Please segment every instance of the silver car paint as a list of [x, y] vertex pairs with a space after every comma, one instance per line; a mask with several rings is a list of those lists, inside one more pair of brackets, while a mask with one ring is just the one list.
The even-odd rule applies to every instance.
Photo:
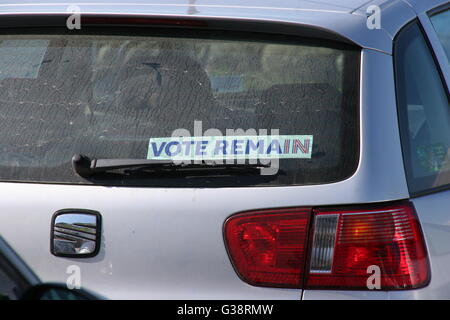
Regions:
[[[253, 21], [280, 22], [295, 25], [301, 24], [332, 31], [350, 39], [362, 47], [374, 49], [389, 53], [392, 51], [392, 34], [395, 34], [400, 25], [414, 18], [414, 11], [402, 0], [385, 0], [379, 1], [383, 9], [382, 15], [392, 15], [394, 22], [383, 24], [380, 30], [371, 30], [367, 28], [367, 15], [365, 10], [357, 10], [367, 2], [363, 0], [318, 1], [308, 1], [286, 0], [279, 2], [274, 6], [271, 0], [259, 1], [257, 7], [254, 1], [232, 1], [221, 4], [213, 0], [198, 1], [191, 5], [185, 0], [173, 0], [169, 3], [156, 0], [138, 0], [128, 3], [116, 0], [109, 0], [105, 2], [91, 2], [75, 1], [63, 2], [54, 0], [38, 3], [20, 2], [0, 4], [0, 15], [6, 16], [17, 15], [25, 15], [48, 14], [66, 14], [70, 4], [78, 5], [83, 15], [98, 14], [137, 16], [176, 17], [216, 20], [224, 19], [233, 21], [239, 29], [239, 21]], [[396, 5], [382, 6], [383, 3], [392, 3]]]
[[[426, 287], [421, 289], [401, 291], [381, 291], [377, 292], [351, 291], [343, 291], [305, 290], [302, 298], [306, 300], [327, 299], [432, 299], [450, 299], [450, 279], [449, 275], [450, 255], [450, 213], [448, 209], [450, 205], [450, 189], [432, 194], [417, 197], [412, 199], [422, 226], [428, 251], [431, 267], [431, 283]], [[427, 2], [416, 0], [407, 0], [412, 4], [414, 9], [418, 14], [419, 20], [426, 33], [438, 61], [448, 88], [450, 87], [450, 66], [441, 44], [435, 33], [429, 19], [428, 12], [431, 8], [435, 8], [446, 3], [442, 1], [435, 0]]]
[[[450, 298], [449, 286], [445, 276], [447, 248], [441, 237], [436, 240], [435, 229], [449, 224], [450, 216], [444, 211], [450, 201], [449, 191], [414, 199], [424, 230], [432, 264], [432, 282], [428, 287], [418, 290], [390, 292], [340, 291], [309, 291], [253, 287], [242, 282], [233, 270], [225, 249], [222, 234], [223, 221], [233, 213], [249, 209], [292, 206], [313, 206], [366, 203], [409, 198], [403, 166], [398, 127], [391, 53], [393, 37], [404, 24], [414, 18], [414, 8], [404, 1], [390, 1], [391, 5], [383, 7], [383, 16], [396, 18], [397, 22], [384, 24], [385, 30], [370, 31], [365, 26], [364, 1], [341, 1], [324, 5], [309, 3], [310, 9], [287, 9], [306, 2], [284, 1], [281, 5], [285, 9], [273, 10], [231, 4], [226, 7], [214, 6], [209, 1], [199, 2], [196, 16], [248, 20], [254, 19], [306, 24], [333, 30], [366, 48], [362, 51], [361, 86], [361, 139], [360, 162], [356, 173], [347, 180], [331, 184], [312, 186], [199, 189], [187, 188], [135, 188], [14, 183], [0, 183], [1, 233], [43, 280], [65, 282], [69, 265], [77, 265], [81, 267], [82, 286], [95, 291], [109, 298], [126, 299], [293, 299], [355, 298], [382, 299], [444, 297]], [[54, 212], [64, 208], [84, 208], [100, 211], [103, 216], [102, 249], [97, 257], [83, 260], [53, 257], [49, 250], [50, 219]], [[177, 5], [157, 4], [150, 1], [124, 5], [110, 0], [109, 4], [81, 4], [82, 12], [96, 13], [185, 16], [188, 8], [185, 3], [173, 2]], [[68, 4], [0, 4], [0, 14], [64, 13]], [[427, 3], [435, 5], [446, 2], [433, 0]], [[443, 230], [444, 239], [450, 239], [444, 226]]]
[[391, 300], [398, 299], [450, 299], [450, 278], [449, 274], [450, 258], [450, 215], [449, 211], [450, 205], [450, 191], [445, 191], [412, 199], [418, 215], [424, 233], [431, 265], [431, 282], [427, 287], [420, 289], [400, 291], [344, 291], [304, 290], [303, 299], [307, 300], [330, 299], [387, 299]]
[[[2, 234], [25, 259], [45, 282], [65, 281], [67, 267], [73, 264], [80, 266], [82, 273], [82, 286], [95, 291], [109, 298], [127, 299], [132, 298], [228, 299], [233, 298], [276, 299], [300, 299], [302, 290], [260, 288], [247, 285], [237, 277], [227, 255], [222, 237], [222, 226], [226, 218], [233, 213], [245, 210], [275, 207], [362, 203], [408, 198], [408, 193], [403, 168], [396, 114], [392, 73], [389, 68], [379, 67], [391, 63], [391, 55], [365, 49], [362, 56], [362, 89], [363, 95], [361, 114], [361, 161], [356, 172], [351, 178], [337, 183], [313, 186], [195, 189], [132, 188], [89, 186], [51, 185], [19, 183], [0, 183], [0, 194], [2, 194], [0, 224], [9, 226]], [[88, 259], [72, 259], [55, 257], [50, 254], [49, 247], [50, 220], [53, 213], [62, 208], [85, 208], [99, 211], [103, 216], [103, 243], [99, 256]], [[374, 84], [379, 81], [385, 83], [383, 87]], [[26, 235], [17, 230], [26, 230]], [[381, 122], [384, 129], [380, 130]]]

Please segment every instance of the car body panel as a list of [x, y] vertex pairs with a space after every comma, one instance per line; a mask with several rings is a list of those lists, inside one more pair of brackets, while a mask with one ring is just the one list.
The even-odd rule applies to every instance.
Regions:
[[[127, 16], [176, 17], [235, 21], [238, 29], [239, 22], [248, 21], [276, 22], [294, 26], [312, 26], [338, 33], [363, 47], [361, 62], [360, 155], [358, 170], [349, 178], [336, 183], [305, 186], [225, 188], [138, 188], [1, 182], [0, 225], [9, 227], [2, 229], [2, 234], [44, 281], [63, 282], [68, 278], [67, 267], [75, 265], [80, 266], [82, 286], [114, 299], [302, 299], [356, 298], [381, 299], [431, 297], [438, 295], [430, 290], [435, 289], [448, 296], [448, 289], [438, 287], [446, 282], [445, 268], [432, 261], [432, 284], [424, 289], [396, 292], [332, 291], [267, 288], [250, 286], [239, 279], [228, 258], [222, 235], [222, 229], [225, 219], [234, 213], [253, 209], [298, 206], [320, 206], [383, 202], [409, 198], [403, 163], [398, 126], [392, 58], [392, 40], [400, 28], [415, 17], [414, 6], [422, 10], [423, 4], [398, 0], [386, 5], [387, 1], [381, 1], [385, 23], [382, 30], [369, 30], [366, 26], [365, 6], [371, 3], [361, 0], [347, 1], [328, 1], [324, 4], [308, 1], [285, 1], [274, 7], [264, 7], [265, 2], [259, 2], [257, 7], [238, 2], [221, 5], [206, 1], [190, 5], [180, 2], [162, 4], [150, 1], [135, 1], [132, 5], [111, 1], [107, 3], [80, 3], [81, 13]], [[50, 252], [50, 227], [52, 214], [64, 208], [79, 208], [99, 211], [103, 217], [102, 246], [98, 256], [86, 259], [54, 257]], [[449, 203], [449, 191], [414, 200], [424, 229], [431, 258], [446, 260], [446, 245], [435, 247], [434, 227], [448, 225], [447, 205], [438, 208], [439, 203]], [[0, 5], [0, 15], [19, 18], [23, 15], [67, 14], [68, 3], [55, 2], [39, 3], [26, 2]], [[439, 212], [432, 217], [433, 206]], [[432, 0], [436, 5], [445, 2]]]
[[[393, 62], [390, 56], [376, 51], [364, 50], [362, 56], [362, 77], [361, 140], [373, 142], [361, 144], [361, 161], [355, 174], [347, 180], [336, 183], [308, 186], [233, 188], [140, 188], [14, 183], [0, 183], [0, 191], [3, 195], [1, 206], [3, 213], [0, 217], [0, 224], [10, 226], [2, 233], [45, 282], [65, 282], [67, 267], [74, 264], [81, 267], [83, 286], [109, 298], [126, 299], [132, 298], [157, 299], [232, 299], [301, 299], [301, 290], [253, 287], [241, 281], [233, 269], [226, 252], [222, 235], [222, 226], [227, 217], [236, 212], [264, 208], [377, 202], [408, 198], [408, 193], [402, 163], [394, 97], [393, 76], [389, 69], [378, 67]], [[87, 259], [53, 257], [50, 253], [50, 224], [53, 213], [63, 208], [79, 208], [100, 211], [103, 219], [102, 247], [98, 256]], [[29, 230], [26, 237], [16, 230], [23, 230], [24, 226]], [[375, 81], [384, 83], [385, 87], [374, 86]], [[379, 130], [379, 123], [383, 123], [384, 130]]]
[[403, 0], [410, 5], [417, 14], [419, 14], [430, 10], [430, 9], [438, 7], [447, 3], [449, 1], [441, 0], [425, 0], [427, 1], [419, 0]]
[[[271, 5], [265, 6], [263, 2], [259, 2], [257, 7], [254, 3], [237, 2], [220, 4], [216, 2], [207, 1], [195, 3], [189, 3], [178, 1], [163, 4], [156, 0], [148, 1], [140, 0], [129, 4], [118, 1], [113, 1], [102, 3], [96, 3], [70, 2], [64, 3], [53, 1], [39, 3], [19, 2], [8, 4], [0, 4], [0, 15], [16, 16], [20, 21], [20, 16], [27, 15], [68, 15], [70, 4], [77, 5], [83, 15], [147, 16], [160, 17], [170, 17], [211, 20], [232, 20], [238, 29], [240, 22], [258, 21], [283, 23], [287, 23], [292, 25], [299, 24], [327, 30], [337, 33], [351, 40], [361, 46], [391, 53], [392, 47], [390, 34], [396, 31], [383, 28], [379, 30], [371, 30], [367, 28], [367, 13], [355, 10], [365, 3], [361, 1], [342, 1], [345, 6], [331, 5], [332, 2], [321, 3], [306, 1], [287, 1], [280, 3], [275, 6]], [[409, 6], [400, 0], [395, 0], [396, 6], [387, 6], [381, 15], [388, 14], [394, 16], [397, 23], [393, 25], [394, 29], [396, 24], [404, 24], [415, 16]], [[385, 25], [392, 28], [391, 23]]]
[[[348, 290], [344, 291], [334, 290], [305, 290], [302, 298], [306, 300], [336, 299], [338, 300], [365, 299], [369, 300], [424, 299], [450, 299], [450, 279], [448, 276], [448, 267], [450, 264], [450, 248], [449, 244], [450, 234], [450, 215], [448, 209], [450, 205], [450, 190], [446, 190], [416, 197], [411, 199], [417, 212], [419, 220], [421, 224], [427, 247], [431, 268], [431, 281], [429, 285], [424, 288], [411, 290], [399, 291], [354, 291]], [[448, 60], [437, 37], [428, 17], [427, 11], [434, 7], [441, 5], [443, 1], [423, 1], [407, 0], [413, 5], [415, 10], [419, 13], [419, 19], [426, 34], [438, 61], [448, 89], [450, 82], [450, 76]]]
[[448, 276], [450, 261], [450, 215], [448, 209], [450, 206], [450, 190], [449, 190], [411, 199], [416, 209], [424, 234], [431, 266], [431, 281], [428, 286], [420, 289], [393, 291], [369, 291], [309, 290], [305, 290], [303, 294], [303, 300], [320, 300], [324, 299], [347, 300], [357, 299], [378, 300], [443, 299], [450, 299], [450, 278]]

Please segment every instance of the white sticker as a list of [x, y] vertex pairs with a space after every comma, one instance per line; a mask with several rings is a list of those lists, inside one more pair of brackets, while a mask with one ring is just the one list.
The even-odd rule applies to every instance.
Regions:
[[267, 135], [265, 136], [213, 136], [191, 137], [170, 137], [150, 138], [147, 159], [176, 160], [214, 160], [237, 159], [262, 159], [277, 158], [284, 159], [303, 158], [310, 159], [312, 151], [313, 135]]

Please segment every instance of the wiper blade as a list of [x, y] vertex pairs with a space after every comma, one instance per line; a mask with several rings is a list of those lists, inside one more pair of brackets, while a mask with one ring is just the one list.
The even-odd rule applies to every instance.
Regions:
[[72, 164], [74, 169], [77, 174], [83, 177], [87, 177], [99, 173], [104, 173], [110, 171], [124, 169], [130, 169], [135, 168], [141, 170], [152, 169], [158, 171], [177, 170], [216, 170], [234, 170], [253, 171], [263, 168], [270, 167], [270, 164], [254, 163], [231, 164], [205, 163], [207, 162], [195, 163], [184, 163], [178, 164], [171, 160], [141, 159], [102, 159], [90, 158], [87, 156], [80, 154], [75, 154], [72, 158]]
[[149, 167], [156, 166], [154, 167], [168, 166], [173, 165], [173, 161], [167, 160], [157, 160], [135, 159], [100, 159], [92, 158], [92, 159], [87, 156], [80, 154], [75, 154], [72, 158], [72, 165], [76, 173], [83, 177], [92, 175], [98, 173], [106, 172], [111, 170], [124, 169], [136, 167]]

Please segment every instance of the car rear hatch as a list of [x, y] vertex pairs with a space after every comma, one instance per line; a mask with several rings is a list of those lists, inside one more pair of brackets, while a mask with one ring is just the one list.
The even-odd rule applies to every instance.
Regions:
[[[299, 299], [301, 295], [301, 284], [282, 289], [251, 286], [240, 279], [228, 255], [223, 235], [224, 222], [233, 214], [251, 210], [294, 207], [309, 210], [319, 207], [402, 199], [407, 193], [403, 176], [398, 174], [401, 167], [395, 113], [389, 107], [392, 98], [368, 91], [366, 87], [378, 80], [390, 82], [389, 73], [377, 69], [378, 64], [391, 63], [387, 55], [324, 37], [298, 37], [290, 35], [214, 30], [196, 22], [174, 28], [176, 20], [151, 20], [127, 22], [120, 28], [103, 25], [112, 21], [97, 17], [86, 21], [81, 31], [55, 27], [2, 29], [0, 37], [1, 135], [0, 175], [1, 207], [2, 233], [44, 281], [67, 281], [75, 265], [79, 268], [81, 285], [112, 298], [206, 298]], [[59, 257], [51, 254], [49, 233], [54, 213], [63, 209], [79, 213], [94, 211], [101, 215], [100, 233], [96, 241], [100, 251], [93, 257]], [[83, 155], [91, 160], [90, 166], [99, 165], [103, 160], [177, 161], [177, 166], [155, 165], [112, 167], [87, 175], [77, 174], [72, 159], [74, 155]], [[379, 133], [373, 125], [377, 120], [385, 122], [385, 130]], [[377, 154], [382, 144], [388, 155]], [[375, 142], [364, 145], [363, 138]], [[280, 260], [274, 259], [271, 263], [276, 267]], [[56, 240], [69, 240], [59, 235]]]

